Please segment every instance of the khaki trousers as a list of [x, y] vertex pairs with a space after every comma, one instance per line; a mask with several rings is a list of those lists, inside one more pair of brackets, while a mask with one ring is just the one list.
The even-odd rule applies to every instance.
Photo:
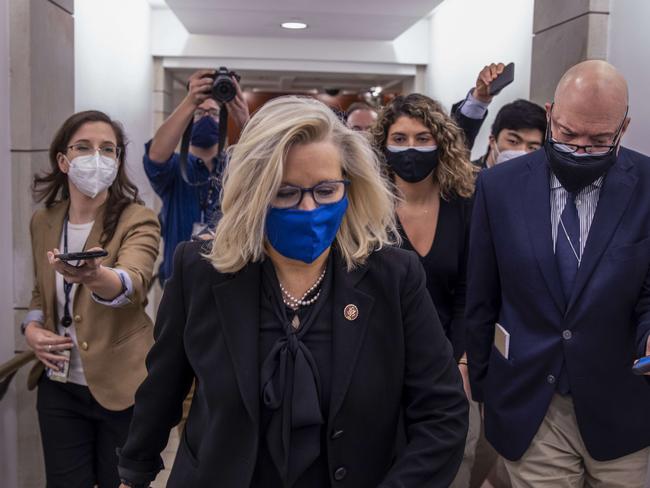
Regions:
[[475, 458], [477, 444], [481, 430], [481, 417], [479, 404], [469, 399], [469, 424], [462, 463], [456, 476], [449, 488], [469, 488], [471, 476]]
[[513, 488], [645, 488], [650, 452], [650, 447], [611, 461], [596, 461], [589, 455], [579, 432], [573, 404], [571, 397], [556, 394], [553, 398], [546, 415], [530, 446], [519, 461], [515, 462], [504, 460]]
[[482, 418], [480, 410], [482, 405], [469, 399], [469, 426], [462, 463], [456, 476], [449, 488], [479, 488], [483, 486], [489, 486], [495, 488], [511, 488], [503, 464], [503, 460], [485, 438]]
[[477, 444], [474, 464], [472, 468], [471, 480], [468, 488], [512, 488], [509, 479], [505, 466], [504, 460], [487, 440], [484, 431], [484, 423], [482, 420], [481, 427], [481, 433]]

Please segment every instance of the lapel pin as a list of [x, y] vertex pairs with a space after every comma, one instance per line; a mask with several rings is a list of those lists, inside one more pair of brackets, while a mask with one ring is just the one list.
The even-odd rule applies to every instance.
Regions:
[[357, 319], [359, 315], [359, 311], [355, 304], [348, 304], [344, 309], [344, 317], [349, 321], [353, 321]]

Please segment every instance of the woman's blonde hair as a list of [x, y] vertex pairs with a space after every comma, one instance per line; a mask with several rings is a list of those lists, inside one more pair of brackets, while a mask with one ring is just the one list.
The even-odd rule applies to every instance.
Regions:
[[396, 236], [394, 195], [389, 183], [381, 176], [381, 167], [374, 151], [363, 136], [346, 128], [329, 107], [318, 101], [303, 97], [287, 96], [271, 100], [256, 112], [247, 124], [238, 142], [231, 150], [231, 157], [225, 172], [221, 202], [223, 215], [217, 226], [212, 249], [207, 257], [219, 272], [234, 273], [249, 263], [260, 260], [264, 257], [266, 215], [272, 199], [282, 183], [284, 162], [292, 146], [330, 140], [340, 151], [343, 176], [350, 180], [348, 191], [349, 205], [334, 241], [349, 270], [364, 263], [369, 254], [382, 246], [393, 244]]
[[[429, 97], [419, 94], [411, 94], [407, 96], [398, 96], [384, 107], [371, 131], [372, 140], [376, 148], [383, 153], [386, 147], [389, 130], [399, 117], [404, 116], [416, 119], [429, 129], [435, 139], [439, 152], [439, 162], [433, 176], [439, 184], [441, 195], [444, 199], [448, 200], [454, 196], [458, 196], [466, 198], [471, 197], [474, 191], [476, 174], [478, 170], [471, 162], [463, 132], [448, 114], [447, 115], [440, 104]], [[384, 160], [384, 170], [387, 174], [393, 175], [388, 166]]]

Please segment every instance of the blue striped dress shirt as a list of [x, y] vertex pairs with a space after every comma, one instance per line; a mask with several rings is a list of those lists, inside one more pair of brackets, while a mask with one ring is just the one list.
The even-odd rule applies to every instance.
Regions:
[[[582, 256], [597, 206], [604, 177], [601, 177], [584, 188], [577, 194], [575, 202], [580, 223], [580, 258]], [[555, 175], [551, 172], [550, 187], [551, 221], [553, 246], [554, 250], [557, 241], [558, 229], [558, 225], [569, 194], [563, 187]]]

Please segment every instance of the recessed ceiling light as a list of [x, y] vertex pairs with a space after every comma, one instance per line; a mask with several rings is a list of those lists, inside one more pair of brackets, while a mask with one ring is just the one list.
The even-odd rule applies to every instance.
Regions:
[[296, 30], [305, 29], [309, 26], [305, 23], [296, 21], [292, 21], [288, 22], [281, 23], [281, 27], [287, 29]]

